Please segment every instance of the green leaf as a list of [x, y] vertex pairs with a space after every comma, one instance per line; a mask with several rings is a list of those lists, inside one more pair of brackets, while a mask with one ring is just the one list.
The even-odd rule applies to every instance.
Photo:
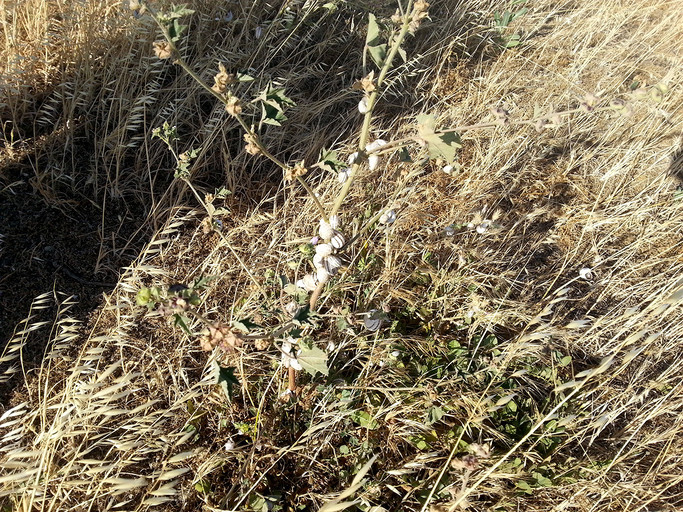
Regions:
[[188, 326], [189, 322], [189, 318], [179, 313], [173, 314], [174, 320], [174, 325], [182, 328], [188, 335], [192, 335], [192, 333]]
[[148, 288], [141, 288], [136, 295], [136, 301], [137, 305], [142, 306], [147, 306], [152, 301], [151, 290]]
[[183, 25], [179, 23], [178, 19], [174, 19], [168, 28], [168, 32], [170, 37], [173, 42], [177, 42], [188, 27], [187, 25]]
[[233, 386], [239, 385], [239, 380], [234, 376], [235, 367], [223, 367], [214, 362], [216, 370], [217, 382], [229, 400], [233, 400]]
[[255, 80], [255, 78], [246, 73], [240, 72], [238, 72], [236, 76], [237, 81], [240, 82], [246, 83], [247, 82], [251, 82]]
[[548, 478], [539, 473], [535, 472], [532, 475], [538, 485], [542, 487], [550, 487], [553, 485], [551, 480]]
[[368, 50], [373, 61], [374, 61], [378, 68], [382, 68], [383, 64], [386, 57], [386, 52], [387, 44], [380, 44], [382, 45], [368, 47]]
[[444, 410], [437, 406], [433, 406], [428, 409], [427, 414], [427, 422], [430, 424], [436, 423], [441, 420], [441, 418], [446, 414]]
[[399, 161], [404, 162], [412, 162], [412, 159], [408, 150], [406, 147], [402, 147], [400, 151], [399, 156]]
[[381, 43], [380, 34], [380, 29], [375, 16], [371, 12], [369, 15], [368, 30], [366, 41], [366, 47], [376, 65], [381, 68], [386, 57], [386, 51], [387, 45]]
[[249, 333], [253, 329], [261, 327], [261, 326], [253, 322], [247, 318], [235, 321], [231, 323], [233, 327], [245, 333]]
[[209, 275], [207, 276], [203, 276], [196, 280], [191, 287], [192, 289], [196, 290], [200, 290], [204, 288], [212, 281], [218, 278], [218, 276]]
[[337, 151], [333, 150], [322, 149], [319, 157], [318, 166], [323, 169], [331, 172], [335, 172], [343, 168], [347, 167], [346, 163], [338, 159], [338, 155]]
[[232, 194], [232, 192], [228, 189], [224, 187], [219, 187], [221, 188], [216, 189], [214, 194], [216, 198], [221, 199], [223, 199]]
[[380, 33], [379, 26], [377, 23], [375, 15], [369, 12], [368, 30], [366, 40], [366, 44], [368, 47], [373, 46], [377, 46], [380, 42]]
[[516, 487], [520, 490], [527, 494], [531, 494], [532, 492], [531, 486], [525, 481], [520, 481], [516, 483]]
[[268, 124], [276, 126], [280, 126], [288, 119], [286, 115], [284, 115], [283, 111], [267, 103], [262, 103], [261, 122], [262, 123]]
[[194, 484], [194, 487], [197, 492], [204, 494], [209, 494], [211, 491], [211, 484], [208, 480], [204, 479], [200, 479], [199, 481]]
[[287, 117], [283, 114], [286, 107], [294, 106], [295, 102], [284, 94], [284, 88], [275, 88], [272, 83], [269, 83], [264, 90], [260, 92], [258, 96], [252, 102], [261, 102], [261, 125], [262, 123], [280, 126], [282, 122], [286, 121]]
[[314, 377], [318, 372], [326, 376], [329, 374], [327, 363], [327, 354], [320, 349], [314, 346], [310, 348], [301, 343], [301, 353], [296, 356], [303, 369]]
[[417, 129], [419, 138], [423, 140], [427, 145], [430, 158], [441, 158], [451, 163], [455, 160], [456, 152], [461, 147], [460, 138], [456, 132], [436, 133], [434, 129], [436, 118], [432, 115], [424, 114], [417, 116]]
[[193, 14], [195, 11], [186, 7], [186, 4], [180, 4], [182, 5], [173, 6], [170, 15], [173, 18], [178, 18]]
[[510, 36], [505, 45], [506, 48], [513, 48], [518, 46], [521, 44], [520, 37], [518, 34], [513, 34], [515, 35]]
[[362, 427], [371, 430], [378, 428], [379, 424], [368, 412], [364, 411], [356, 410], [350, 415], [350, 419]]
[[438, 441], [435, 431], [418, 434], [409, 438], [409, 441], [414, 444], [414, 446], [420, 450], [425, 451], [431, 449], [432, 445]]

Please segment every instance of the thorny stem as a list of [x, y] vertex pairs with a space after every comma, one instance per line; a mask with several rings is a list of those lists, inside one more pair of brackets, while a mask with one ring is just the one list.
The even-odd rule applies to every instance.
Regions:
[[[391, 49], [383, 65], [377, 80], [376, 89], [370, 95], [368, 99], [367, 110], [364, 116], [363, 124], [361, 129], [359, 145], [359, 159], [366, 156], [365, 151], [370, 132], [370, 128], [375, 105], [379, 92], [381, 86], [391, 66], [391, 64], [408, 32], [411, 20], [411, 14], [412, 0], [409, 0], [403, 19], [403, 23], [399, 35], [392, 43]], [[357, 162], [352, 165], [350, 175], [339, 194], [334, 204], [330, 215], [333, 216], [337, 214], [350, 190], [360, 165]]]
[[[173, 63], [177, 64], [196, 82], [205, 90], [216, 98], [222, 103], [227, 106], [227, 100], [225, 96], [215, 91], [204, 82], [184, 60], [181, 55], [170, 35], [167, 28], [159, 20], [157, 16], [157, 12], [146, 3], [145, 6], [160, 29], [171, 48], [173, 59]], [[290, 167], [272, 154], [263, 144], [257, 134], [248, 125], [244, 119], [240, 114], [236, 113], [232, 115], [237, 120], [241, 127], [249, 136], [254, 145], [256, 145], [261, 153], [284, 171], [290, 170]], [[323, 218], [327, 221], [327, 216], [321, 204], [313, 192], [303, 180], [299, 178], [299, 181], [304, 187], [306, 191], [314, 201], [320, 212]]]

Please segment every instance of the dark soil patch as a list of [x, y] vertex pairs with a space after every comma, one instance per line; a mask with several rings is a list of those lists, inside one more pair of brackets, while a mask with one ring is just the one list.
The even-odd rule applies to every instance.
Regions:
[[[108, 207], [103, 218], [102, 211], [90, 202], [83, 202], [59, 208], [49, 205], [35, 192], [21, 173], [8, 171], [0, 176], [0, 233], [2, 237], [0, 249], [0, 345], [3, 349], [17, 332], [39, 322], [51, 322], [55, 317], [60, 297], [72, 296], [78, 304], [69, 311], [69, 316], [85, 322], [89, 313], [102, 303], [102, 294], [111, 291], [118, 280], [119, 269], [131, 262], [143, 240], [142, 232], [137, 230], [144, 216], [127, 208]], [[27, 336], [20, 355], [24, 370], [28, 371], [39, 366], [50, 338], [50, 324]], [[22, 375], [19, 371], [8, 382], [0, 383], [0, 403], [6, 403]], [[24, 324], [35, 298], [46, 293], [52, 296], [49, 307], [32, 311], [33, 318]], [[18, 361], [0, 362], [0, 375]]]

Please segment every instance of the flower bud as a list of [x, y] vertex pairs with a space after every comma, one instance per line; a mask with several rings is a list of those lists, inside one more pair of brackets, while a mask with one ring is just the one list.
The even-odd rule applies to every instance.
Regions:
[[228, 113], [233, 116], [237, 116], [241, 114], [242, 110], [241, 104], [239, 100], [236, 96], [231, 96], [228, 100], [225, 108]]
[[157, 58], [164, 60], [170, 58], [172, 54], [172, 49], [170, 45], [167, 41], [154, 41], [153, 46], [154, 52]]

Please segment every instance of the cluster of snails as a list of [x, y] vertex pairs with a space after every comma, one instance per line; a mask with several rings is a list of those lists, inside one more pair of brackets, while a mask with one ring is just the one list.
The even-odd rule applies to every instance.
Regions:
[[342, 249], [346, 242], [345, 237], [342, 232], [338, 230], [339, 226], [339, 220], [337, 215], [329, 217], [329, 221], [321, 219], [317, 237], [313, 240], [315, 247], [315, 253], [313, 261], [316, 271], [306, 275], [296, 283], [298, 287], [302, 288], [308, 291], [314, 291], [319, 283], [326, 283], [334, 275], [338, 272], [342, 265], [342, 261], [336, 253]]

